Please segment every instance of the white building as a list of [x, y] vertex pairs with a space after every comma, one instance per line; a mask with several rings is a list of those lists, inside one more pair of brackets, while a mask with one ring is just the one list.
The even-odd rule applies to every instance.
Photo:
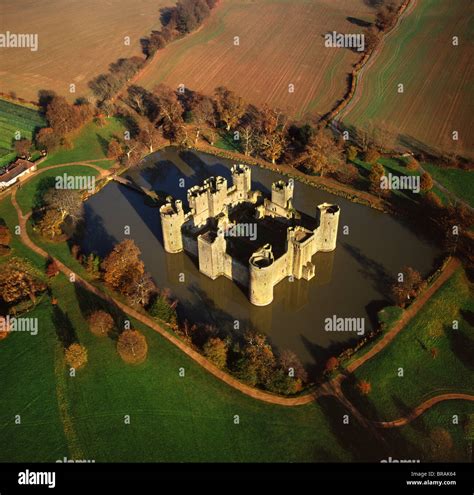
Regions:
[[13, 163], [9, 165], [2, 170], [0, 170], [0, 189], [5, 189], [17, 182], [20, 178], [37, 170], [37, 164], [23, 159], [18, 159]]

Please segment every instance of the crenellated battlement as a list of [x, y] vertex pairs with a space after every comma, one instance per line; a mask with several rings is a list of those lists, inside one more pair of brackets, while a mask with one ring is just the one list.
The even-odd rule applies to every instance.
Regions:
[[220, 176], [206, 178], [202, 184], [191, 187], [187, 192], [189, 211], [185, 213], [181, 201], [169, 199], [160, 209], [164, 247], [167, 252], [174, 253], [185, 250], [198, 258], [200, 271], [212, 279], [224, 276], [248, 288], [250, 303], [261, 306], [272, 303], [274, 286], [287, 277], [310, 280], [316, 275], [312, 258], [317, 251], [332, 251], [336, 246], [340, 208], [336, 205], [325, 203], [318, 205], [314, 218], [293, 209], [294, 184], [292, 180], [287, 183], [282, 180], [272, 183], [271, 198], [263, 198], [262, 192], [251, 190], [251, 170], [247, 165], [237, 164], [231, 168], [232, 186], [228, 187], [227, 179]]

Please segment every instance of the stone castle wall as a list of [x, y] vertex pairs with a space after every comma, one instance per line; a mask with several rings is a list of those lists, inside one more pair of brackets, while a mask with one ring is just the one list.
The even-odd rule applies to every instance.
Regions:
[[[229, 221], [227, 215], [228, 207], [240, 202], [255, 203], [259, 196], [256, 191], [251, 191], [251, 178], [249, 166], [237, 165], [232, 168], [233, 185], [229, 188], [225, 179], [221, 177], [205, 179], [203, 186], [193, 186], [188, 192], [189, 212], [185, 214], [180, 201], [170, 201], [160, 209], [165, 250], [170, 253], [176, 253], [184, 250], [198, 258], [200, 271], [212, 279], [224, 276], [248, 288], [250, 301], [255, 305], [262, 306], [272, 303], [274, 286], [287, 277], [310, 280], [315, 274], [315, 268], [311, 261], [312, 256], [319, 251], [333, 251], [336, 246], [340, 210], [338, 206], [325, 203], [317, 206], [315, 214], [318, 221], [318, 227], [311, 231], [301, 226], [287, 228], [286, 252], [275, 260], [271, 245], [260, 246], [250, 258], [247, 265], [228, 254], [226, 240], [223, 234], [204, 229], [211, 219], [219, 225], [227, 225]], [[293, 218], [295, 213], [292, 205], [293, 193], [293, 184], [279, 181], [272, 185], [272, 200], [266, 199], [257, 209], [260, 216], [270, 216], [287, 220]], [[186, 233], [181, 229], [186, 224]], [[199, 235], [192, 235], [193, 229]]]

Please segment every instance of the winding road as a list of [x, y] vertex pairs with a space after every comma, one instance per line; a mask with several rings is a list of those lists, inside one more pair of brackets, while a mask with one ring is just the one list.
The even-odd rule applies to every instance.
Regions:
[[[54, 259], [60, 271], [81, 287], [120, 309], [126, 314], [147, 326], [158, 333], [214, 376], [231, 387], [250, 397], [267, 403], [284, 406], [295, 406], [308, 404], [323, 396], [335, 396], [361, 423], [373, 428], [388, 428], [402, 426], [412, 421], [428, 409], [441, 401], [454, 399], [474, 401], [474, 395], [452, 393], [439, 395], [424, 402], [406, 416], [392, 421], [382, 422], [368, 421], [360, 413], [344, 395], [341, 389], [341, 383], [345, 379], [345, 375], [340, 374], [331, 380], [319, 386], [311, 392], [297, 397], [283, 397], [248, 386], [214, 365], [203, 356], [160, 325], [153, 319], [122, 302], [114, 297], [108, 295], [73, 271], [56, 258], [52, 257], [42, 248], [33, 242], [28, 234], [27, 224], [32, 212], [23, 213], [17, 201], [16, 195], [17, 187], [4, 192], [11, 195], [11, 201], [17, 213], [20, 229], [20, 239], [24, 245], [42, 257]], [[454, 272], [460, 265], [459, 259], [451, 259], [435, 282], [421, 294], [392, 329], [383, 336], [370, 350], [350, 364], [346, 371], [351, 373], [387, 346], [424, 305], [436, 291]], [[79, 165], [88, 166], [99, 171], [102, 176], [107, 176], [110, 172], [92, 164], [90, 160], [49, 166], [41, 169], [27, 178], [23, 182], [45, 171], [70, 165]]]

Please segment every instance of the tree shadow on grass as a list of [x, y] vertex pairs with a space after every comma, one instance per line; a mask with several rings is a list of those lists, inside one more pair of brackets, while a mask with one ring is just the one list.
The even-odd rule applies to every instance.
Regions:
[[460, 312], [462, 317], [470, 326], [474, 326], [474, 312], [469, 310], [461, 309]]
[[[331, 432], [341, 447], [349, 453], [353, 461], [358, 462], [377, 462], [384, 458], [387, 454], [386, 448], [380, 438], [376, 435], [372, 429], [360, 423], [336, 398], [324, 396], [317, 401], [324, 414], [330, 428]], [[347, 414], [349, 421], [348, 425], [344, 422], [344, 418]]]
[[311, 363], [306, 365], [305, 368], [313, 381], [321, 381], [323, 372], [325, 368], [326, 363], [329, 358], [340, 355], [345, 349], [353, 347], [357, 344], [358, 338], [354, 338], [341, 342], [333, 341], [328, 345], [322, 346], [310, 340], [305, 336], [301, 334], [300, 337], [305, 347], [312, 357]]
[[370, 396], [361, 394], [357, 387], [357, 380], [354, 374], [348, 374], [342, 383], [342, 389], [345, 396], [359, 411], [364, 417], [371, 420], [378, 421], [386, 418], [380, 418], [376, 408], [370, 399]]
[[93, 312], [102, 310], [110, 314], [114, 321], [114, 328], [108, 333], [108, 337], [114, 341], [118, 340], [119, 335], [121, 334], [125, 327], [125, 321], [131, 319], [122, 310], [115, 305], [96, 295], [86, 289], [80, 284], [76, 283], [74, 285], [76, 296], [82, 315], [87, 320]]
[[109, 141], [102, 136], [98, 133], [96, 133], [96, 137], [102, 151], [105, 157], [107, 157]]
[[56, 180], [55, 177], [42, 177], [38, 182], [36, 188], [33, 199], [32, 205], [32, 209], [36, 210], [45, 206], [44, 197], [47, 191], [55, 187]]
[[459, 329], [454, 329], [449, 326], [445, 326], [444, 330], [448, 338], [451, 350], [462, 363], [467, 368], [472, 371], [474, 370], [474, 338], [470, 337], [467, 335], [461, 322]]
[[[382, 428], [360, 423], [336, 398], [322, 398], [318, 401], [323, 410], [330, 425], [332, 432], [342, 447], [349, 452], [355, 462], [379, 462], [390, 457], [394, 459], [419, 459], [421, 452], [418, 445], [407, 439], [404, 430], [398, 427], [392, 428]], [[370, 399], [370, 395], [357, 397], [352, 393], [346, 393], [348, 387], [344, 387], [344, 392], [347, 398], [366, 419], [376, 418], [376, 421], [385, 420], [388, 418], [379, 418], [375, 406]], [[349, 425], [343, 423], [342, 419], [345, 414], [349, 415]], [[425, 434], [424, 423], [416, 427]], [[400, 408], [406, 408], [405, 404], [401, 403]]]
[[69, 317], [58, 305], [54, 305], [52, 318], [56, 333], [61, 343], [66, 350], [71, 344], [78, 342], [78, 340], [76, 332]]

